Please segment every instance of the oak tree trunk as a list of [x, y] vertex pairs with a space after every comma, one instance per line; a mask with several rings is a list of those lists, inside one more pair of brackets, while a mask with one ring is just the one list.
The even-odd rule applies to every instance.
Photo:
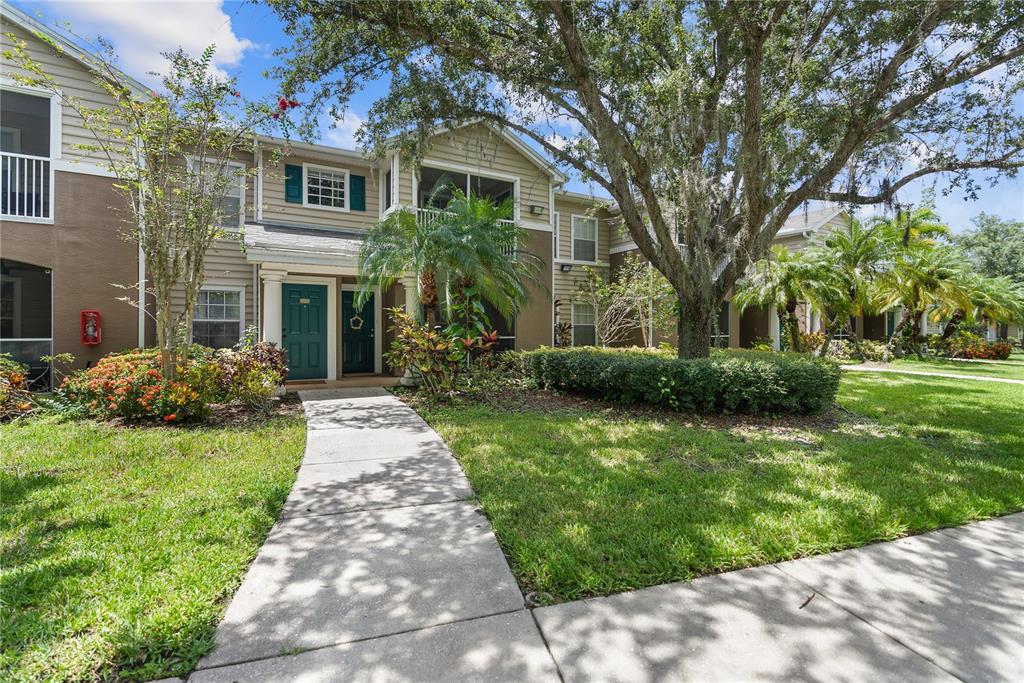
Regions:
[[678, 345], [678, 358], [707, 358], [710, 354], [710, 345], [714, 307], [708, 298], [690, 297], [679, 301], [680, 313], [677, 323]]

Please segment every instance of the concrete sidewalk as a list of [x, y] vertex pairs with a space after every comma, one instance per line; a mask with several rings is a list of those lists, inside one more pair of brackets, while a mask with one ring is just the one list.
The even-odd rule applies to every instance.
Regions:
[[839, 366], [844, 370], [858, 372], [880, 372], [927, 377], [934, 377], [948, 379], [997, 382], [1024, 385], [1024, 380], [976, 375], [947, 373], [928, 371], [918, 371], [901, 368], [883, 367], [872, 365], [861, 365], [848, 364]]
[[381, 389], [302, 392], [310, 429], [306, 455], [285, 509], [236, 594], [217, 633], [217, 647], [188, 679], [195, 682], [264, 681], [485, 681], [866, 680], [1024, 680], [1024, 514], [828, 555], [729, 573], [612, 596], [528, 610], [487, 521], [468, 500], [473, 491], [443, 442], [413, 411]]

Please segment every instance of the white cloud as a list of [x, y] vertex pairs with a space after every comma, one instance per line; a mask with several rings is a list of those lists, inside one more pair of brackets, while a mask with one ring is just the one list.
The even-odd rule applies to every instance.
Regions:
[[46, 20], [59, 26], [68, 21], [73, 32], [88, 40], [100, 35], [114, 45], [120, 69], [146, 83], [156, 83], [150, 72], [164, 73], [167, 61], [160, 54], [182, 47], [189, 55], [197, 56], [212, 43], [216, 48], [212, 70], [223, 78], [227, 69], [238, 65], [249, 51], [257, 46], [251, 41], [236, 34], [233, 29], [231, 16], [225, 12], [222, 0], [164, 1], [112, 1], [79, 0], [72, 3], [57, 2], [47, 7]]
[[329, 120], [323, 127], [323, 140], [328, 144], [352, 150], [358, 146], [354, 136], [365, 120], [363, 117], [349, 110], [340, 118], [333, 119], [333, 128]]

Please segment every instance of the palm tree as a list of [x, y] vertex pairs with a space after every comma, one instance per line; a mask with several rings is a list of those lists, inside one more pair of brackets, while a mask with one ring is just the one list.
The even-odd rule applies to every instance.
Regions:
[[740, 311], [750, 306], [763, 307], [774, 305], [780, 322], [780, 328], [786, 331], [789, 350], [801, 351], [799, 325], [796, 310], [800, 302], [809, 302], [819, 305], [822, 301], [835, 297], [836, 293], [832, 291], [835, 279], [830, 276], [827, 265], [808, 253], [792, 253], [784, 246], [774, 245], [768, 258], [757, 261], [750, 272], [738, 285], [733, 301]]
[[985, 318], [998, 322], [1010, 322], [1020, 319], [1024, 313], [1024, 286], [1005, 277], [988, 277], [972, 271], [964, 271], [958, 281], [959, 296], [942, 301], [934, 310], [935, 314], [939, 319], [949, 318], [941, 338], [946, 339], [952, 336], [964, 320], [978, 321]]
[[920, 243], [910, 247], [897, 254], [890, 268], [877, 281], [877, 291], [884, 309], [902, 305], [904, 315], [895, 327], [886, 347], [884, 361], [889, 359], [906, 325], [912, 324], [915, 353], [921, 354], [916, 343], [921, 334], [920, 323], [922, 315], [932, 307], [946, 305], [951, 301], [960, 306], [971, 300], [964, 285], [968, 277], [963, 265], [963, 259], [952, 249], [939, 245]]
[[845, 327], [859, 355], [860, 353], [859, 337], [851, 327], [849, 321], [856, 316], [873, 313], [880, 308], [876, 294], [875, 283], [891, 261], [893, 251], [889, 228], [884, 221], [876, 220], [866, 223], [854, 218], [849, 223], [826, 234], [823, 245], [810, 250], [809, 258], [825, 265], [833, 281], [832, 286], [823, 291], [829, 294], [821, 308], [826, 314], [826, 339], [820, 352], [825, 353], [835, 333]]
[[939, 244], [937, 238], [947, 238], [950, 234], [950, 228], [943, 223], [933, 207], [926, 206], [910, 211], [899, 211], [894, 218], [875, 217], [872, 223], [882, 229], [887, 240], [893, 245], [900, 245], [904, 249], [916, 244], [933, 245]]
[[387, 289], [402, 277], [415, 274], [418, 284], [419, 303], [424, 307], [427, 325], [434, 326], [443, 292], [447, 302], [456, 288], [472, 288], [488, 301], [504, 316], [509, 317], [520, 311], [527, 299], [529, 282], [538, 283], [544, 260], [521, 249], [526, 233], [512, 223], [513, 207], [510, 199], [496, 205], [488, 199], [464, 195], [461, 191], [446, 186], [435, 190], [432, 200], [442, 191], [451, 191], [452, 198], [444, 209], [425, 217], [404, 209], [391, 213], [369, 230], [360, 248], [359, 261], [361, 285], [356, 302], [357, 307], [364, 304], [376, 287]]

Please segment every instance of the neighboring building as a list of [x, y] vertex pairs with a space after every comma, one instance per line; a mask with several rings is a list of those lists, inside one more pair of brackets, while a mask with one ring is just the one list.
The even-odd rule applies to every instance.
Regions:
[[[38, 357], [56, 352], [74, 352], [80, 366], [94, 361], [109, 351], [137, 346], [144, 340], [147, 325], [134, 308], [116, 299], [132, 293], [111, 286], [138, 283], [139, 263], [137, 247], [123, 238], [118, 196], [112, 188], [112, 178], [100, 160], [83, 155], [74, 145], [93, 141], [78, 116], [49, 93], [14, 84], [11, 65], [4, 62], [0, 76], [0, 329], [0, 351], [31, 364], [34, 376], [45, 375], [47, 369]], [[1, 3], [0, 50], [10, 48], [9, 33], [28, 43], [30, 53], [59, 83], [63, 91], [97, 105], [105, 102], [105, 95], [84, 65], [85, 55], [75, 46], [11, 6]], [[82, 310], [100, 311], [103, 343], [93, 347], [80, 344]], [[63, 48], [63, 56], [57, 56], [34, 33], [45, 34]], [[127, 78], [126, 83], [141, 90], [143, 86]]]

